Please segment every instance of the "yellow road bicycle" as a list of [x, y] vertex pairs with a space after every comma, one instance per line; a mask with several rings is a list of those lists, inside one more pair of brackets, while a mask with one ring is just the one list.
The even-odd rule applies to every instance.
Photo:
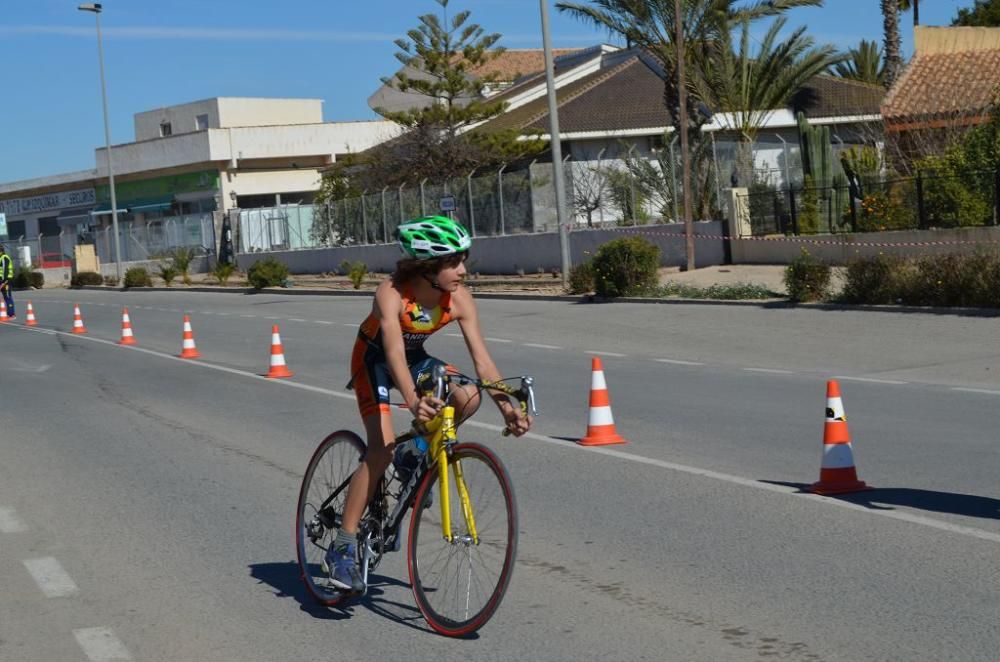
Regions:
[[[449, 384], [473, 385], [480, 391], [497, 391], [516, 398], [525, 414], [536, 415], [533, 379], [527, 375], [490, 383], [463, 375], [447, 374], [440, 365], [433, 373], [434, 393], [446, 402], [439, 415], [420, 430], [414, 428], [395, 439], [397, 446], [423, 434], [428, 440], [428, 449], [408, 478], [392, 464], [379, 482], [362, 518], [358, 533], [358, 563], [367, 587], [368, 575], [378, 566], [385, 553], [400, 549], [403, 519], [412, 508], [407, 538], [407, 564], [415, 602], [430, 626], [443, 635], [461, 637], [477, 631], [493, 616], [506, 591], [515, 562], [518, 534], [516, 501], [509, 475], [494, 451], [480, 444], [458, 441], [454, 408], [450, 403]], [[365, 453], [366, 443], [353, 431], [341, 430], [328, 435], [314, 452], [304, 476], [298, 501], [295, 533], [300, 574], [309, 594], [322, 605], [333, 606], [351, 596], [331, 586], [320, 565], [340, 526], [349, 482]], [[520, 380], [519, 388], [506, 383]]]

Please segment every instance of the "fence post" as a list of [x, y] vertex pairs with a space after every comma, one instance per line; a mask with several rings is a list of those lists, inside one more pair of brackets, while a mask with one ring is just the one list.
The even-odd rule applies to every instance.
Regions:
[[384, 186], [381, 192], [382, 220], [383, 232], [383, 242], [388, 242], [387, 221], [387, 206], [385, 196], [386, 191], [388, 187]]
[[851, 227], [853, 233], [857, 233], [857, 201], [854, 195], [849, 192], [849, 194], [851, 217]]
[[368, 240], [368, 225], [367, 220], [366, 199], [367, 189], [362, 191], [361, 200], [362, 222], [363, 225], [364, 241], [365, 244], [369, 243]]
[[475, 168], [466, 176], [467, 183], [468, 203], [470, 231], [472, 237], [476, 237], [473, 193], [471, 183], [471, 179], [475, 172]]
[[995, 169], [994, 176], [994, 204], [993, 225], [996, 226], [1000, 220], [1000, 165]]
[[428, 178], [425, 178], [420, 181], [419, 189], [420, 188], [421, 215], [422, 216], [427, 216], [426, 210], [425, 193], [425, 184]]
[[405, 215], [404, 207], [403, 194], [402, 190], [405, 185], [405, 182], [399, 186], [398, 191], [398, 197], [400, 217], [400, 223], [402, 224], [406, 222]]
[[[789, 184], [789, 189], [790, 213], [792, 228], [792, 233], [796, 236], [798, 236], [798, 226], [794, 187]], [[785, 230], [785, 234], [787, 234], [787, 227]]]
[[498, 172], [498, 191], [500, 226], [500, 232], [501, 236], [505, 235], [504, 201], [503, 188], [503, 181], [502, 176], [504, 171], [507, 167], [506, 163], [501, 166]]
[[918, 169], [916, 180], [917, 203], [918, 207], [918, 225], [919, 229], [926, 229], [926, 220], [924, 200], [923, 185], [922, 173]]

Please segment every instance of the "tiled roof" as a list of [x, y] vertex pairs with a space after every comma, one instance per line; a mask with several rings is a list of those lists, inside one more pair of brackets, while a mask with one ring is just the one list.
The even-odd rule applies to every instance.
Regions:
[[882, 86], [821, 74], [812, 78], [792, 99], [791, 105], [794, 110], [800, 110], [811, 119], [863, 115], [877, 115], [886, 92]]
[[[512, 82], [523, 76], [529, 75], [544, 71], [544, 53], [542, 49], [509, 49], [482, 66], [472, 69], [471, 74], [480, 77], [496, 73], [498, 82]], [[554, 58], [579, 52], [583, 49], [553, 49], [552, 53]]]
[[882, 107], [882, 113], [888, 125], [900, 125], [952, 118], [957, 115], [982, 116], [990, 105], [993, 91], [1000, 80], [1000, 50], [972, 51], [918, 55], [913, 59], [887, 96]]

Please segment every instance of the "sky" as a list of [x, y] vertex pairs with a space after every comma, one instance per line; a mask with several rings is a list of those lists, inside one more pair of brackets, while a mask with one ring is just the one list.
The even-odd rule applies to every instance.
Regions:
[[[399, 66], [393, 41], [418, 24], [417, 16], [441, 9], [433, 0], [162, 0], [104, 0], [101, 14], [112, 144], [134, 140], [133, 114], [146, 110], [219, 96], [323, 98], [325, 122], [376, 118], [366, 100]], [[94, 148], [104, 144], [95, 15], [77, 10], [78, 0], [0, 0], [0, 184], [94, 168]], [[787, 13], [789, 29], [805, 24], [816, 41], [846, 49], [865, 39], [882, 41], [882, 23], [878, 0], [826, 0], [824, 8], [800, 8]], [[450, 10], [471, 9], [471, 20], [504, 37], [500, 43], [509, 48], [541, 48], [539, 1], [533, 0], [451, 0]], [[554, 9], [554, 1], [549, 3], [554, 47], [580, 47], [620, 41]], [[974, 0], [933, 0], [920, 3], [921, 25], [949, 25], [959, 8], [971, 6]], [[901, 19], [904, 54], [912, 52], [912, 15], [906, 12]]]

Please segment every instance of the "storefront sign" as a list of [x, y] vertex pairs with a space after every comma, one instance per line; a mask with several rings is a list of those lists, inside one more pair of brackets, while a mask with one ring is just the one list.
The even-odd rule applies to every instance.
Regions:
[[73, 207], [88, 206], [96, 203], [96, 192], [93, 188], [48, 194], [25, 198], [18, 198], [7, 200], [0, 200], [0, 213], [11, 216], [15, 216]]
[[[122, 182], [116, 182], [116, 195], [118, 201], [155, 197], [176, 194], [219, 190], [219, 175], [217, 171], [201, 171], [192, 173], [186, 173], [143, 180]], [[100, 185], [97, 189], [97, 199], [104, 204], [111, 199], [108, 185]]]

